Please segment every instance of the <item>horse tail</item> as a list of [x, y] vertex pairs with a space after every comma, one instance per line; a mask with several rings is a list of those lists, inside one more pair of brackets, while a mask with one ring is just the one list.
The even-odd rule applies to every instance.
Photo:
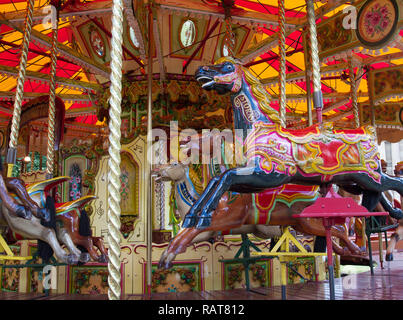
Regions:
[[92, 231], [90, 225], [90, 220], [87, 213], [85, 209], [84, 208], [80, 210], [79, 229], [79, 234], [82, 236], [91, 237], [92, 235]]
[[[49, 210], [50, 214], [50, 219], [47, 223], [45, 220], [41, 219], [41, 225], [45, 227], [54, 229], [56, 232], [56, 212], [55, 203], [54, 199], [50, 196], [47, 196], [46, 201], [45, 208]], [[49, 262], [50, 259], [53, 255], [53, 250], [50, 245], [46, 242], [41, 240], [38, 240], [38, 252], [39, 256], [42, 260], [45, 263]]]

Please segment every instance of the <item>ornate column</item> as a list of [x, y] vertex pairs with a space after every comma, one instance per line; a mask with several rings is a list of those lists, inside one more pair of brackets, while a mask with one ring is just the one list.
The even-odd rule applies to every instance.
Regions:
[[55, 141], [55, 107], [56, 73], [57, 60], [58, 26], [59, 10], [57, 9], [56, 21], [52, 22], [52, 36], [51, 59], [51, 64], [49, 90], [49, 105], [48, 128], [47, 158], [46, 178], [50, 179], [53, 178], [54, 173], [55, 153], [54, 147]]
[[[13, 115], [12, 119], [11, 132], [8, 152], [7, 157], [7, 163], [12, 164], [16, 164], [17, 145], [19, 130], [20, 119], [22, 103], [24, 91], [25, 76], [26, 72], [27, 58], [30, 40], [31, 37], [32, 21], [34, 4], [35, 0], [29, 0], [27, 3], [27, 9], [25, 23], [25, 28], [21, 54], [20, 60], [18, 80], [17, 79], [16, 95], [14, 103]], [[12, 167], [11, 165], [8, 171], [8, 175], [11, 175]]]
[[280, 122], [282, 127], [286, 127], [286, 57], [285, 38], [286, 40], [285, 31], [285, 13], [284, 0], [278, 0], [279, 18], [279, 55], [280, 59], [279, 76], [279, 94], [280, 116]]
[[121, 210], [120, 205], [120, 178], [121, 172], [120, 167], [121, 159], [120, 155], [121, 147], [120, 141], [121, 137], [121, 102], [122, 98], [121, 94], [122, 84], [122, 59], [123, 27], [123, 4], [122, 0], [113, 0], [112, 18], [111, 59], [111, 75], [110, 98], [109, 102], [110, 106], [109, 115], [110, 115], [109, 128], [110, 132], [109, 137], [110, 146], [109, 147], [109, 159], [108, 164], [109, 168], [108, 181], [108, 201], [109, 205], [108, 212], [108, 234], [109, 256], [108, 269], [109, 273], [108, 280], [109, 287], [108, 296], [110, 300], [119, 300], [121, 296], [120, 249], [121, 234], [120, 231], [121, 224], [120, 219]]
[[319, 123], [322, 123], [323, 97], [321, 89], [321, 81], [320, 64], [319, 57], [317, 36], [315, 16], [314, 5], [313, 0], [307, 0], [307, 14], [308, 20], [310, 41], [311, 53], [312, 72], [313, 90], [313, 103], [317, 113], [317, 118]]

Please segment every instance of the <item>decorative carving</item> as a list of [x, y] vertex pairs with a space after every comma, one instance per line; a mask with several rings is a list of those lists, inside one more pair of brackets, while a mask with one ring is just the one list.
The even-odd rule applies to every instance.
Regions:
[[130, 233], [134, 231], [134, 224], [137, 219], [137, 216], [131, 215], [120, 216], [121, 226], [120, 230], [124, 238], [126, 239], [129, 237]]
[[372, 48], [377, 48], [384, 47], [391, 38], [396, 33], [397, 25], [399, 18], [399, 13], [398, 6], [395, 0], [369, 0], [362, 6], [357, 19], [357, 26], [356, 33], [358, 38], [365, 47]]

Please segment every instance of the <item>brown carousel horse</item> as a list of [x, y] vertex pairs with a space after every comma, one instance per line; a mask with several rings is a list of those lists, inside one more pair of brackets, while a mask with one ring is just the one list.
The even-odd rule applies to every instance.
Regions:
[[[258, 237], [266, 239], [281, 236], [280, 226], [292, 226], [296, 231], [306, 234], [325, 237], [325, 229], [320, 219], [301, 219], [293, 218], [292, 215], [300, 212], [315, 201], [319, 195], [318, 188], [294, 185], [285, 185], [279, 188], [268, 190], [258, 195], [227, 193], [223, 195], [213, 215], [211, 225], [205, 229], [191, 228], [184, 228], [172, 239], [167, 248], [160, 257], [159, 268], [170, 268], [176, 255], [185, 251], [187, 246], [193, 243], [204, 241], [221, 234], [240, 234], [253, 233]], [[191, 167], [178, 162], [161, 166], [153, 171], [160, 176], [163, 181], [174, 181], [175, 197], [178, 210], [182, 219], [197, 200], [202, 189], [194, 171]], [[344, 255], [348, 254], [361, 255], [360, 248], [349, 239], [348, 235], [342, 227], [334, 226], [331, 231], [332, 235], [340, 239], [346, 244], [347, 248], [340, 247], [337, 243], [333, 242], [333, 246], [337, 254]], [[222, 173], [227, 169], [225, 165], [217, 165], [213, 164], [206, 166], [208, 174], [207, 180], [221, 172], [215, 172], [219, 166]], [[188, 148], [198, 148], [198, 144], [196, 144]]]

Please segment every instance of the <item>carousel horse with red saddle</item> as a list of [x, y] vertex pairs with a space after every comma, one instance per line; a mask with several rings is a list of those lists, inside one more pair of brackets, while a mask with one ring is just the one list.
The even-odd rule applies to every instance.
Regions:
[[186, 215], [182, 227], [187, 228], [195, 228], [201, 230], [211, 226], [221, 199], [226, 192], [247, 193], [258, 193], [287, 184], [318, 186], [327, 191], [333, 183], [344, 189], [362, 193], [363, 197], [362, 204], [369, 211], [373, 211], [378, 201], [393, 216], [403, 218], [401, 210], [396, 210], [382, 192], [392, 189], [403, 196], [403, 179], [386, 175], [381, 170], [380, 160], [374, 128], [370, 126], [349, 130], [335, 129], [331, 123], [318, 124], [302, 130], [291, 130], [280, 127], [279, 113], [270, 106], [270, 96], [257, 78], [233, 58], [225, 57], [220, 59], [212, 66], [201, 66], [196, 73], [196, 79], [205, 90], [214, 90], [220, 94], [230, 93], [234, 117], [234, 128], [243, 132], [242, 142], [246, 163], [230, 169], [211, 179], [201, 195]]

